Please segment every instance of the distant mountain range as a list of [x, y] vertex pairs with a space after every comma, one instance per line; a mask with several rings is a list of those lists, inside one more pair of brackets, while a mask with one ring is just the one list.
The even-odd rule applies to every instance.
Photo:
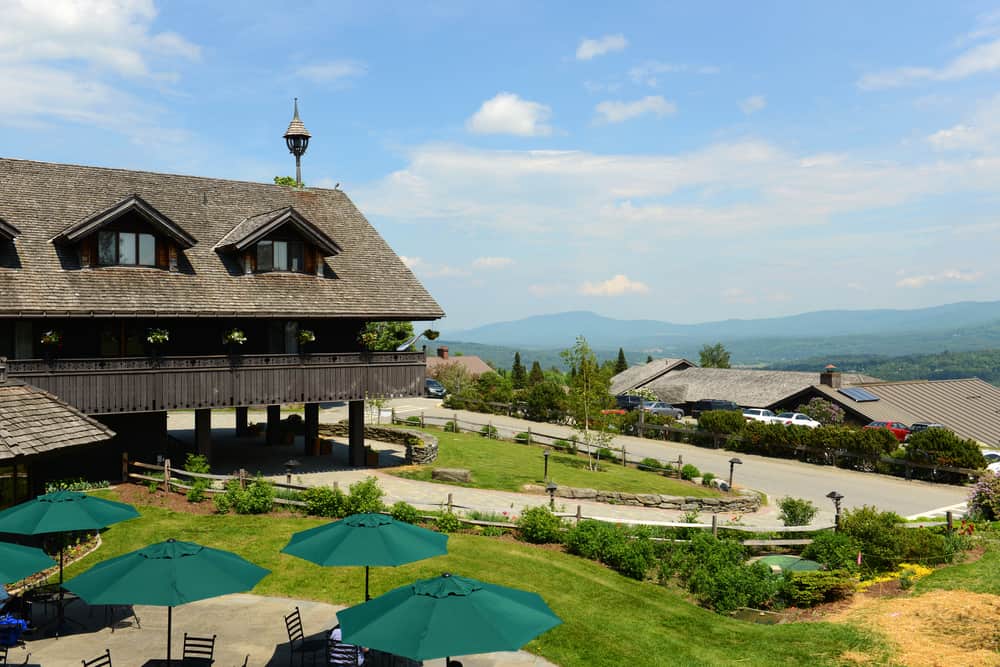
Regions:
[[734, 364], [754, 365], [847, 355], [904, 355], [1000, 348], [1000, 302], [964, 302], [911, 310], [857, 310], [819, 311], [785, 317], [748, 320], [728, 320], [695, 324], [682, 324], [653, 320], [618, 320], [581, 310], [490, 324], [466, 330], [443, 331], [440, 343], [459, 351], [482, 357], [499, 365], [509, 366], [515, 350], [520, 350], [526, 361], [537, 358], [556, 363], [558, 351], [572, 346], [578, 334], [585, 336], [592, 347], [604, 358], [624, 348], [631, 363], [644, 362], [646, 355], [687, 357], [697, 361], [698, 352], [705, 343], [722, 342], [731, 353]]

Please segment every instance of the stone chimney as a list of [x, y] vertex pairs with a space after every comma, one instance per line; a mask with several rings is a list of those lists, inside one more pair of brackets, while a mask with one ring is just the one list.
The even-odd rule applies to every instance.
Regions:
[[833, 365], [831, 364], [826, 366], [824, 370], [820, 375], [820, 384], [836, 389], [840, 389], [842, 385], [842, 373]]
[[447, 360], [449, 357], [449, 348], [446, 346], [439, 346], [437, 349], [437, 355], [439, 358]]

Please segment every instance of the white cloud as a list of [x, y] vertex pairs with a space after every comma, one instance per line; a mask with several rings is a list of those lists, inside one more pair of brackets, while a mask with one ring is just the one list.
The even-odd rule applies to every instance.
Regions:
[[484, 102], [478, 111], [466, 121], [466, 127], [470, 132], [481, 134], [508, 134], [520, 136], [542, 136], [551, 134], [551, 127], [545, 124], [551, 114], [551, 109], [547, 106], [536, 102], [524, 100], [514, 93], [501, 92], [491, 99]]
[[922, 81], [950, 81], [964, 79], [974, 75], [1000, 70], [1000, 38], [974, 46], [966, 50], [941, 67], [902, 67], [866, 74], [859, 80], [858, 85], [862, 90], [876, 90], [903, 86]]
[[296, 74], [301, 77], [317, 83], [343, 83], [344, 80], [361, 77], [367, 74], [367, 67], [364, 63], [353, 60], [337, 60], [327, 62], [301, 66], [296, 70]]
[[979, 281], [984, 275], [980, 272], [965, 272], [954, 269], [948, 269], [935, 274], [929, 274], [904, 278], [897, 281], [895, 286], [903, 288], [921, 288], [933, 283], [948, 282], [962, 282], [966, 283]]
[[514, 263], [513, 258], [503, 257], [479, 257], [472, 262], [472, 267], [479, 269], [498, 269], [505, 268]]
[[420, 257], [400, 256], [400, 258], [407, 267], [412, 271], [423, 278], [452, 277], [468, 276], [469, 272], [467, 270], [445, 264], [436, 264], [427, 262]]
[[563, 293], [567, 291], [567, 287], [562, 284], [531, 284], [527, 287], [527, 291], [533, 296], [537, 298], [544, 298]]
[[605, 281], [597, 283], [586, 282], [582, 284], [579, 290], [581, 294], [592, 296], [618, 296], [631, 293], [644, 294], [649, 292], [649, 287], [642, 282], [630, 280], [625, 274], [618, 274]]
[[753, 95], [739, 102], [739, 106], [743, 113], [749, 115], [755, 113], [764, 109], [767, 105], [766, 98], [762, 95]]
[[590, 60], [598, 56], [604, 55], [611, 52], [624, 50], [628, 43], [623, 34], [614, 34], [605, 36], [595, 39], [583, 39], [577, 48], [576, 55], [576, 60]]
[[963, 122], [933, 133], [927, 137], [928, 143], [937, 150], [958, 150], [988, 152], [1000, 148], [1000, 94], [980, 104]]
[[663, 74], [684, 73], [707, 74], [715, 74], [719, 72], [719, 68], [715, 66], [694, 65], [656, 61], [647, 61], [639, 65], [632, 67], [627, 74], [634, 84], [655, 87], [659, 85], [658, 75]]
[[749, 304], [755, 304], [758, 300], [755, 295], [742, 288], [726, 288], [722, 293], [724, 300], [730, 303]]
[[659, 117], [675, 113], [677, 108], [673, 102], [666, 100], [661, 96], [648, 96], [639, 100], [629, 102], [608, 100], [598, 104], [595, 109], [603, 122], [612, 123], [619, 123], [646, 114], [652, 114]]
[[984, 137], [976, 129], [963, 124], [958, 124], [950, 128], [939, 130], [926, 138], [936, 149], [947, 150], [973, 148], [981, 144]]

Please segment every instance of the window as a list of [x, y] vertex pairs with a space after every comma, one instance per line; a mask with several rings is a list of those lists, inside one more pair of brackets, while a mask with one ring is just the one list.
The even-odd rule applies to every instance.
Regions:
[[281, 271], [302, 272], [304, 267], [304, 244], [300, 241], [279, 241], [260, 241], [257, 245], [257, 271]]
[[129, 265], [156, 266], [156, 238], [151, 234], [130, 232], [100, 231], [98, 235], [98, 260], [100, 265]]

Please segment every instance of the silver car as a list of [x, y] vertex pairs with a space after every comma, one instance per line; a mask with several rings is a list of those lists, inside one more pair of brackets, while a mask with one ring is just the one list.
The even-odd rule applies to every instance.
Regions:
[[661, 416], [673, 417], [675, 419], [681, 419], [684, 415], [684, 411], [665, 402], [658, 402], [646, 401], [638, 408], [645, 412]]

